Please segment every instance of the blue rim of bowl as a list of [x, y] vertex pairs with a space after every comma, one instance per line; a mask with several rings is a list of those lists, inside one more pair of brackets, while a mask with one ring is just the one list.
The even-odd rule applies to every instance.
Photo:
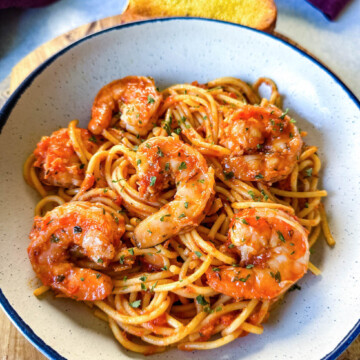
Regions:
[[[16, 89], [4, 105], [0, 111], [0, 133], [8, 118], [17, 102], [26, 89], [30, 86], [34, 79], [56, 59], [63, 54], [80, 43], [104, 33], [130, 27], [139, 26], [143, 24], [158, 22], [164, 22], [182, 20], [189, 21], [193, 20], [219, 23], [239, 28], [243, 28], [252, 32], [256, 32], [280, 42], [284, 44], [308, 59], [314, 63], [324, 71], [341, 87], [360, 110], [360, 102], [352, 92], [336, 75], [320, 62], [300, 49], [280, 38], [268, 33], [242, 25], [214, 19], [210, 19], [195, 17], [174, 17], [170, 18], [165, 18], [145, 20], [116, 26], [87, 36], [71, 44], [52, 56], [34, 70]], [[55, 360], [67, 360], [48, 345], [38, 336], [34, 332], [22, 319], [8, 301], [0, 288], [0, 305], [7, 314], [18, 329], [36, 348], [50, 359]], [[355, 325], [337, 346], [334, 350], [324, 356], [321, 360], [335, 360], [350, 344], [360, 333], [360, 318]]]

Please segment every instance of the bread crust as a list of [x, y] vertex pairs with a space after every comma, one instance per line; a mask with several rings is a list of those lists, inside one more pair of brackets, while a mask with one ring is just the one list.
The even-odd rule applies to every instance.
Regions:
[[148, 18], [170, 17], [177, 16], [190, 16], [211, 18], [236, 23], [263, 31], [272, 32], [275, 27], [277, 15], [277, 9], [274, 0], [181, 0], [130, 0], [127, 8], [123, 16], [136, 20]]

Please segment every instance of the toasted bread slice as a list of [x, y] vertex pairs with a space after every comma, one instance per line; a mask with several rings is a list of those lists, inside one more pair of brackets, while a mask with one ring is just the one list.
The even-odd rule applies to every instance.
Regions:
[[191, 16], [217, 19], [237, 23], [261, 30], [271, 32], [275, 27], [277, 12], [274, 0], [129, 0], [128, 7], [126, 13], [138, 15], [144, 17], [161, 17], [184, 16]]

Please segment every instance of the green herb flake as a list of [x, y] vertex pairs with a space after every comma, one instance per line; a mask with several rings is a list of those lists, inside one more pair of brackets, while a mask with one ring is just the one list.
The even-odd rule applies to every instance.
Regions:
[[228, 172], [224, 171], [225, 180], [229, 180], [233, 178], [234, 177], [234, 173], [232, 171]]
[[130, 302], [129, 305], [133, 308], [138, 308], [141, 304], [141, 300], [135, 300], [137, 301]]
[[165, 217], [171, 217], [171, 215], [169, 214], [165, 214], [167, 215], [162, 215], [164, 216], [160, 217], [160, 221], [163, 222], [165, 219]]
[[125, 255], [121, 255], [119, 261], [120, 264], [124, 264], [124, 261]]
[[259, 174], [254, 177], [257, 179], [263, 179], [264, 178], [262, 174]]
[[157, 153], [159, 157], [164, 157], [164, 155], [162, 151], [158, 145], [158, 149]]
[[220, 268], [212, 268], [212, 271], [217, 272], [221, 271], [220, 270]]
[[180, 219], [186, 217], [185, 213], [181, 213], [178, 217]]
[[143, 282], [145, 282], [147, 278], [147, 276], [142, 276], [138, 279], [141, 280]]
[[251, 197], [253, 201], [254, 200], [256, 199], [256, 196], [254, 192], [250, 190], [249, 189], [248, 193]]
[[141, 289], [144, 291], [148, 290], [147, 289], [145, 284], [143, 283], [141, 283]]
[[99, 258], [97, 261], [97, 263], [101, 263], [102, 264], [103, 263], [103, 259]]
[[145, 146], [150, 149], [151, 148], [150, 144], [146, 143]]
[[280, 231], [277, 231], [278, 236], [281, 241], [285, 243], [285, 239], [283, 235]]
[[127, 250], [129, 251], [128, 252], [132, 255], [134, 255], [134, 250], [135, 249], [131, 248]]
[[244, 278], [239, 278], [239, 281], [244, 282], [245, 282], [249, 279], [251, 275], [249, 274]]
[[151, 104], [155, 103], [154, 97], [153, 99], [150, 95], [148, 95], [147, 100], [148, 104]]
[[186, 202], [185, 201], [184, 206], [187, 210], [189, 205], [189, 204], [190, 203]]
[[156, 182], [156, 178], [157, 180], [156, 176], [151, 176], [150, 181], [150, 186], [154, 186]]
[[236, 246], [233, 244], [229, 244], [228, 247], [230, 249], [234, 248]]
[[202, 254], [198, 251], [196, 251], [194, 252], [197, 257], [200, 258], [201, 258]]
[[209, 304], [202, 295], [198, 295], [196, 298], [197, 303], [203, 306], [204, 306]]
[[86, 280], [82, 277], [79, 279], [82, 281]]
[[61, 239], [53, 234], [51, 236], [51, 242], [54, 243], [58, 243], [60, 240]]
[[248, 269], [250, 269], [254, 267], [254, 265], [253, 264], [249, 264], [245, 267]]
[[288, 113], [289, 109], [288, 108], [284, 111], [286, 112], [283, 112], [281, 116], [278, 118], [283, 119], [285, 118], [285, 117]]
[[165, 165], [165, 171], [169, 171], [170, 167], [170, 163], [167, 162]]
[[74, 234], [77, 234], [82, 232], [82, 228], [79, 226], [75, 226], [73, 229]]
[[88, 140], [94, 143], [97, 143], [97, 139], [93, 136], [88, 139]]
[[241, 222], [246, 225], [250, 225], [249, 224], [246, 220], [247, 219], [241, 219]]
[[216, 312], [220, 312], [222, 309], [222, 307], [220, 306], [215, 309]]
[[166, 271], [168, 270], [168, 267], [167, 266], [163, 266], [165, 267], [161, 268], [161, 270]]
[[98, 280], [101, 276], [101, 274], [99, 273], [98, 274], [97, 272], [96, 277]]
[[157, 285], [158, 281], [157, 281], [151, 286], [150, 291], [153, 292], [154, 292], [154, 290]]
[[311, 177], [312, 175], [313, 168], [310, 168], [305, 170], [307, 177]]
[[141, 163], [141, 159], [138, 159], [137, 161], [137, 165], [140, 165]]
[[181, 170], [183, 170], [187, 168], [187, 166], [185, 162], [181, 162], [181, 163], [178, 169]]

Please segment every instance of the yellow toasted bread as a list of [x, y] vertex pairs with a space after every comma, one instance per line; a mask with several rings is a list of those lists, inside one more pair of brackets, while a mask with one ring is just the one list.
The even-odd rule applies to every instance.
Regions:
[[245, 25], [250, 27], [269, 32], [273, 30], [275, 26], [277, 13], [276, 6], [274, 0], [129, 0], [128, 8], [125, 13], [138, 16], [147, 18], [156, 17], [189, 16], [209, 18], [217, 19]]

